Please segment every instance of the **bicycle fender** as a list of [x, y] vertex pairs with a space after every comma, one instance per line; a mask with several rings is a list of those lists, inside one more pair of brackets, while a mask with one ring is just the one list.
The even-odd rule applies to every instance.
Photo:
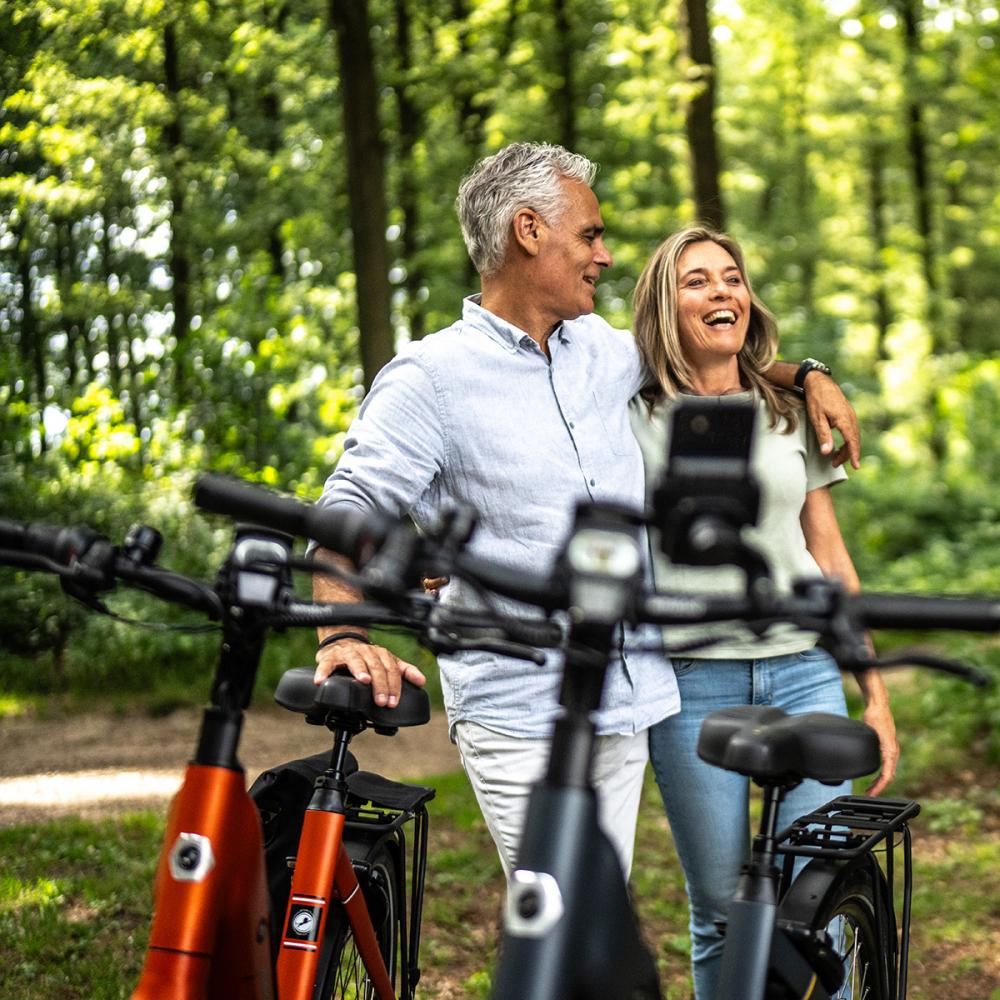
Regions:
[[[865, 854], [852, 859], [814, 858], [795, 878], [779, 904], [778, 919], [809, 925], [812, 914], [822, 907], [837, 882], [856, 870], [864, 870], [867, 875], [872, 873]], [[885, 879], [879, 868], [877, 878]]]

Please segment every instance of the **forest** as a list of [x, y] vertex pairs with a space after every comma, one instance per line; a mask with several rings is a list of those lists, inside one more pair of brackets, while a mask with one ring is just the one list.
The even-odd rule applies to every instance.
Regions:
[[[999, 542], [1000, 296], [1000, 11], [992, 0], [667, 0], [659, 5], [631, 0], [270, 0], [7, 0], [0, 11], [0, 492], [5, 517], [90, 523], [117, 540], [131, 521], [147, 521], [164, 532], [164, 561], [182, 570], [213, 571], [228, 531], [193, 510], [189, 487], [201, 470], [229, 471], [308, 498], [317, 496], [367, 384], [400, 344], [451, 323], [477, 282], [462, 245], [452, 201], [460, 179], [476, 160], [514, 139], [560, 142], [601, 164], [596, 185], [616, 263], [598, 288], [598, 312], [627, 327], [634, 280], [655, 243], [679, 224], [703, 218], [743, 240], [757, 291], [779, 317], [784, 358], [819, 357], [829, 364], [858, 409], [864, 433], [864, 464], [837, 498], [841, 521], [866, 586], [923, 591], [1000, 591]], [[64, 684], [98, 692], [138, 643], [209, 655], [196, 637], [113, 633], [36, 580], [8, 572], [0, 582], [0, 682], [5, 690], [48, 692]]]

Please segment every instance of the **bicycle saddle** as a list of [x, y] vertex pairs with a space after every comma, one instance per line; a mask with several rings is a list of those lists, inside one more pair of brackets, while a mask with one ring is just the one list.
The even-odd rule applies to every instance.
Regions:
[[355, 679], [345, 671], [337, 671], [319, 685], [313, 683], [314, 667], [291, 668], [282, 675], [275, 692], [275, 701], [284, 708], [307, 715], [308, 721], [326, 725], [328, 719], [341, 718], [348, 722], [363, 721], [380, 732], [390, 733], [399, 728], [421, 725], [429, 722], [430, 710], [429, 700], [425, 691], [404, 680], [398, 705], [394, 708], [378, 707], [373, 700], [371, 686]]
[[697, 747], [698, 756], [707, 763], [748, 776], [759, 784], [792, 786], [809, 777], [830, 784], [872, 773], [879, 768], [881, 761], [878, 737], [866, 724], [841, 716], [817, 712], [791, 716], [779, 708], [759, 706], [741, 706], [713, 712], [703, 721]]

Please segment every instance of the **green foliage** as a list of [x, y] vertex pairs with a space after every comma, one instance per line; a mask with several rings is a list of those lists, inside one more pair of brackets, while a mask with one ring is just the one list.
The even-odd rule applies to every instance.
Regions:
[[[92, 523], [115, 539], [136, 519], [163, 530], [167, 564], [211, 574], [225, 547], [226, 530], [191, 510], [187, 491], [197, 470], [231, 471], [311, 498], [340, 453], [361, 393], [341, 84], [326, 5], [223, 4], [85, 0], [59, 5], [13, 0], [0, 11], [0, 495], [6, 516]], [[825, 357], [852, 388], [865, 432], [865, 466], [838, 498], [842, 524], [866, 586], [923, 591], [997, 591], [999, 367], [996, 362], [1000, 216], [995, 179], [1000, 140], [994, 87], [1000, 68], [1000, 18], [982, 4], [914, 2], [916, 36], [904, 34], [900, 6], [810, 0], [778, 9], [762, 0], [711, 7], [722, 187], [731, 229], [746, 245], [755, 287], [781, 320], [783, 355]], [[461, 176], [477, 158], [516, 138], [568, 142], [601, 164], [596, 184], [617, 264], [598, 286], [598, 309], [625, 325], [636, 276], [658, 239], [695, 214], [684, 114], [701, 86], [685, 52], [680, 3], [658, 8], [628, 0], [499, 3], [471, 0], [439, 5], [369, 0], [387, 168], [392, 323], [400, 340], [450, 324], [474, 282], [451, 206]], [[0, 685], [17, 692], [148, 684], [148, 663], [181, 663], [179, 684], [195, 683], [211, 656], [211, 640], [132, 633], [82, 613], [48, 582], [5, 571], [0, 578]], [[309, 655], [300, 636], [278, 641], [274, 661]], [[914, 114], [922, 121], [926, 172], [916, 170]], [[123, 612], [170, 617], [129, 597]]]

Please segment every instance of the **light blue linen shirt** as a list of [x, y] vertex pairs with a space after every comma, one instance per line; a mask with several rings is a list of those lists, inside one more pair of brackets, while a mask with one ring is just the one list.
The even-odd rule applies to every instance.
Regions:
[[[320, 506], [346, 505], [427, 523], [450, 501], [471, 503], [481, 514], [470, 551], [504, 564], [543, 573], [549, 569], [571, 525], [576, 501], [588, 499], [623, 503], [639, 509], [645, 501], [642, 457], [629, 423], [628, 402], [641, 386], [642, 374], [634, 339], [593, 314], [563, 323], [549, 339], [550, 360], [527, 334], [482, 308], [475, 295], [464, 300], [462, 320], [405, 348], [379, 373], [348, 432], [343, 455], [318, 502]], [[559, 711], [557, 701], [562, 655], [550, 652], [545, 667], [480, 651], [439, 658], [449, 725], [468, 720], [511, 736], [546, 737]], [[602, 708], [595, 718], [599, 734], [637, 733], [680, 709], [674, 673], [660, 652], [629, 651], [630, 647], [658, 642], [657, 629], [625, 634], [624, 654], [615, 658], [608, 671]], [[480, 603], [469, 587], [458, 579], [445, 588], [441, 600], [469, 607]], [[525, 606], [496, 597], [494, 606], [531, 613]]]

